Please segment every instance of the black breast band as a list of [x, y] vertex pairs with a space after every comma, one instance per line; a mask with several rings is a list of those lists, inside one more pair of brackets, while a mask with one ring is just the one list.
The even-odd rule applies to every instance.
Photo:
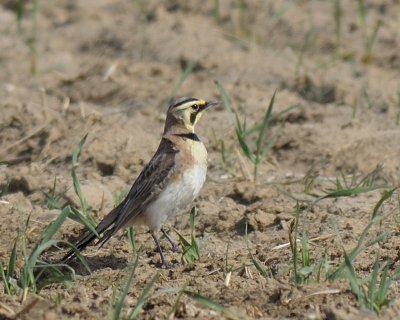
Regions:
[[178, 136], [180, 137], [189, 139], [195, 141], [200, 141], [199, 137], [194, 133], [184, 133], [180, 134], [175, 134], [173, 135]]

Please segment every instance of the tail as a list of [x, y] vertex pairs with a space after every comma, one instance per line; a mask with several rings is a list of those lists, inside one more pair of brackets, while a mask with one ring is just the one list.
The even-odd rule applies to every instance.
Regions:
[[[104, 245], [111, 237], [116, 231], [115, 224], [120, 210], [120, 206], [117, 206], [99, 223], [95, 229], [98, 235], [104, 232], [106, 233], [101, 237], [97, 243], [100, 247]], [[77, 239], [74, 245], [80, 252], [82, 251], [97, 238], [96, 234], [89, 230], [85, 230], [83, 234]], [[67, 253], [61, 260], [62, 263], [66, 263], [74, 258], [76, 254], [74, 250], [70, 249]]]

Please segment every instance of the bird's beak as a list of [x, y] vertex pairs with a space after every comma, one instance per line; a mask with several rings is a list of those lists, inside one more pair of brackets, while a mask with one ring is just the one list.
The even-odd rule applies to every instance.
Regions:
[[208, 101], [204, 106], [204, 110], [205, 110], [215, 105], [217, 105], [221, 103], [221, 102], [217, 100], [212, 100], [214, 101]]

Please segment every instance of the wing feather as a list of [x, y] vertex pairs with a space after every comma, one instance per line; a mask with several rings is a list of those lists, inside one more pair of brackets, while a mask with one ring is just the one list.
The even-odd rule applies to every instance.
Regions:
[[[117, 231], [126, 226], [127, 223], [139, 214], [152, 202], [156, 199], [167, 183], [173, 171], [175, 163], [175, 157], [178, 151], [170, 140], [163, 138], [155, 154], [151, 160], [144, 168], [134, 183], [125, 199], [115, 208], [107, 214], [97, 226], [96, 231], [100, 234], [104, 233], [97, 243], [101, 246], [109, 240]], [[75, 244], [76, 248], [81, 251], [97, 237], [87, 229], [82, 236], [78, 238]], [[62, 260], [67, 261], [75, 255], [72, 250], [66, 254]]]

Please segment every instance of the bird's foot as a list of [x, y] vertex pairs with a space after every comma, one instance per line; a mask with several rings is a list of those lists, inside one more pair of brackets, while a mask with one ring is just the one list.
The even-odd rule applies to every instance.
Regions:
[[164, 229], [161, 229], [161, 231], [165, 237], [168, 241], [169, 242], [170, 242], [172, 249], [173, 252], [181, 253], [182, 251], [179, 245], [180, 244], [178, 244], [172, 240], [170, 236], [168, 234]]

